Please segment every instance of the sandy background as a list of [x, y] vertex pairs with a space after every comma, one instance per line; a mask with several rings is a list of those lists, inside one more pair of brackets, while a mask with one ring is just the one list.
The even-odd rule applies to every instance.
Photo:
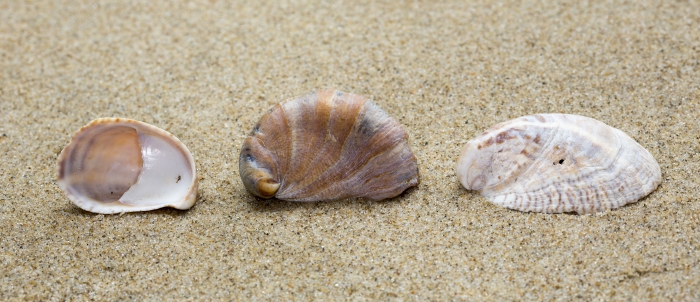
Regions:
[[[147, 1], [11, 1], [0, 1], [0, 300], [168, 299], [429, 300], [518, 300], [593, 300], [700, 299], [700, 89], [700, 3], [696, 1], [428, 1], [400, 2], [230, 1], [155, 2]], [[368, 96], [405, 126], [420, 165], [421, 185], [395, 199], [376, 203], [360, 200], [310, 203], [257, 200], [245, 191], [238, 175], [238, 156], [243, 139], [264, 112], [279, 101], [320, 88], [332, 88]], [[654, 155], [661, 167], [664, 181], [656, 191], [636, 204], [600, 214], [586, 216], [531, 214], [502, 209], [460, 186], [453, 171], [460, 146], [491, 125], [523, 115], [544, 112], [574, 113], [593, 117], [628, 133]], [[201, 179], [198, 202], [189, 212], [167, 209], [135, 214], [101, 215], [85, 212], [70, 203], [56, 184], [56, 158], [75, 130], [97, 117], [129, 117], [162, 127], [180, 138], [194, 154]]]

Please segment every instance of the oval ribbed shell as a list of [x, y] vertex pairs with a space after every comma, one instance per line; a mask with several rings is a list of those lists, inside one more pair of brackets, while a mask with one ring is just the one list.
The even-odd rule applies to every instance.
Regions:
[[419, 183], [417, 162], [408, 145], [408, 136], [399, 123], [365, 97], [348, 93], [327, 90], [312, 93], [280, 103], [268, 111], [261, 119], [244, 142], [239, 159], [239, 170], [243, 183], [252, 194], [264, 198], [276, 197], [283, 200], [300, 201], [318, 201], [358, 197], [374, 200], [395, 197], [406, 189]]
[[110, 214], [125, 212], [144, 211], [166, 207], [189, 209], [196, 200], [197, 182], [195, 165], [191, 154], [182, 142], [166, 131], [154, 126], [134, 120], [115, 118], [102, 118], [93, 121], [76, 132], [71, 141], [63, 150], [58, 159], [58, 184], [72, 202], [84, 210], [97, 213]]
[[636, 201], [653, 191], [661, 183], [661, 174], [659, 165], [648, 151], [623, 132], [591, 118], [564, 114], [542, 114], [522, 117], [495, 125], [478, 137], [468, 142], [461, 152], [457, 165], [457, 176], [467, 190], [477, 190], [490, 201], [498, 205], [515, 210], [548, 213], [575, 212], [580, 214], [597, 212], [617, 208]]

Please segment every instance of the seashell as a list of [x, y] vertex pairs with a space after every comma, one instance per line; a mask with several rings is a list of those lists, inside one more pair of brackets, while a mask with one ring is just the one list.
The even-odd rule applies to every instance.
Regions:
[[268, 198], [275, 197], [279, 199], [294, 201], [317, 201], [359, 197], [372, 200], [379, 200], [397, 196], [408, 188], [419, 183], [417, 161], [408, 144], [408, 135], [398, 122], [365, 97], [337, 91], [325, 90], [315, 92], [285, 101], [271, 108], [260, 120], [244, 142], [239, 159], [239, 168], [241, 179], [248, 190], [257, 197]]
[[478, 191], [491, 202], [504, 207], [522, 211], [551, 213], [574, 212], [581, 214], [598, 212], [619, 207], [634, 202], [652, 192], [661, 182], [660, 167], [650, 153], [625, 133], [594, 119], [577, 115], [557, 114], [541, 114], [522, 117], [495, 125], [476, 138], [468, 142], [461, 152], [456, 169], [458, 178], [465, 188]]
[[117, 118], [101, 118], [93, 121], [76, 132], [71, 141], [63, 150], [58, 159], [58, 184], [74, 204], [87, 211], [106, 214], [139, 211], [146, 211], [166, 207], [181, 209], [189, 209], [195, 202], [197, 187], [196, 169], [192, 156], [184, 144], [173, 135], [155, 126], [134, 120]]

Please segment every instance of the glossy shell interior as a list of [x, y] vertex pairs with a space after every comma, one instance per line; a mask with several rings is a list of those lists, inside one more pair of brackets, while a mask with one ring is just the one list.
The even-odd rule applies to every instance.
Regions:
[[58, 160], [58, 184], [72, 202], [84, 210], [97, 213], [110, 214], [125, 212], [144, 211], [167, 207], [187, 209], [193, 205], [196, 199], [197, 181], [195, 165], [191, 154], [181, 141], [166, 131], [154, 126], [134, 120], [115, 118], [101, 118], [93, 121], [76, 132], [71, 141], [62, 151]]

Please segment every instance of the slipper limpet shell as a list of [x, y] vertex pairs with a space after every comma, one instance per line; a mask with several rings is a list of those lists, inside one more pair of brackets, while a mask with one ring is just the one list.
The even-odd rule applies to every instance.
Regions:
[[194, 204], [198, 187], [194, 159], [184, 144], [170, 133], [155, 126], [134, 120], [119, 118], [101, 118], [93, 121], [76, 132], [71, 141], [63, 150], [58, 159], [58, 185], [75, 205], [87, 211], [105, 214], [151, 210], [166, 207], [181, 209], [188, 209]]
[[409, 147], [407, 134], [398, 122], [365, 97], [353, 94], [329, 90], [322, 90], [285, 101], [271, 108], [259, 121], [244, 142], [239, 159], [239, 172], [245, 186], [253, 195], [264, 198], [275, 197], [282, 200], [299, 201], [314, 201], [359, 198], [378, 200], [395, 197], [408, 188], [419, 183], [417, 161]]
[[575, 212], [581, 214], [598, 212], [617, 208], [636, 201], [655, 190], [661, 181], [660, 166], [648, 151], [623, 132], [594, 119], [577, 115], [559, 114], [539, 114], [522, 117], [495, 125], [476, 138], [467, 142], [458, 159], [456, 171], [461, 184], [467, 189], [478, 191], [491, 202], [504, 207], [521, 211], [550, 213]]

